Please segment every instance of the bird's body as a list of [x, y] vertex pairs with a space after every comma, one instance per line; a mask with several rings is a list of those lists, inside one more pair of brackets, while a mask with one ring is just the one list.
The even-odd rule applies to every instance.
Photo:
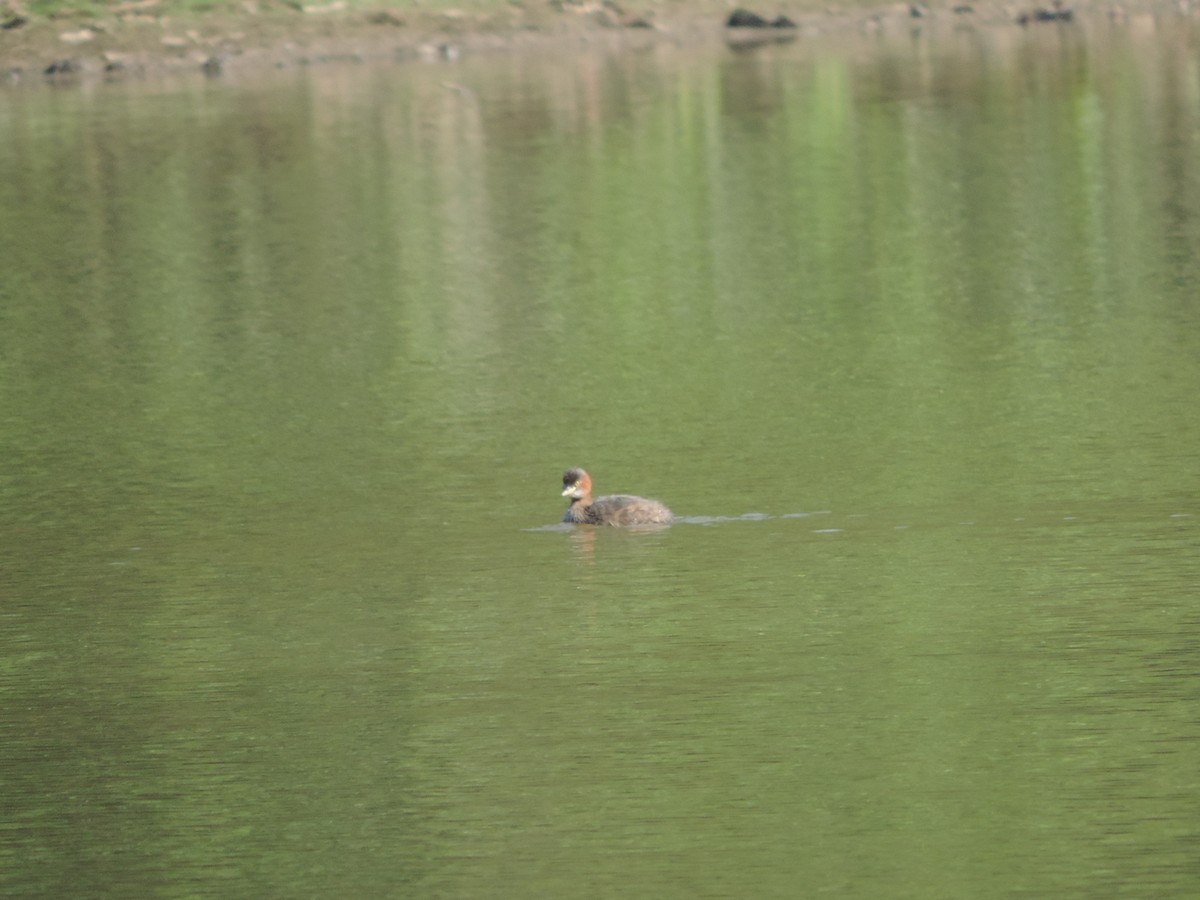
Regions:
[[610, 495], [592, 499], [592, 480], [584, 469], [573, 468], [564, 473], [562, 495], [571, 497], [571, 502], [563, 517], [563, 522], [576, 524], [625, 526], [669, 524], [675, 518], [670, 510], [659, 501], [632, 495]]

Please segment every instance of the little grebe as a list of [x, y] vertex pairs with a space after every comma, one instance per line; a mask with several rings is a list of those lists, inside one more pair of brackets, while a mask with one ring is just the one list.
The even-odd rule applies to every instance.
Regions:
[[563, 477], [563, 495], [572, 498], [562, 521], [567, 523], [622, 526], [668, 524], [673, 520], [673, 513], [659, 501], [628, 495], [613, 495], [592, 499], [592, 481], [587, 472], [580, 468], [573, 468], [566, 471]]

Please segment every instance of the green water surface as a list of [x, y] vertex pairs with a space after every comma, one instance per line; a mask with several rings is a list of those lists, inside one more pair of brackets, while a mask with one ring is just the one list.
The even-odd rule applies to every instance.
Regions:
[[[720, 46], [493, 57], [443, 65], [331, 66], [255, 79], [12, 89], [0, 105], [0, 750], [0, 892], [19, 896], [226, 897], [1193, 897], [1200, 889], [1200, 303], [1200, 93], [1193, 32], [1172, 22], [1149, 34], [1121, 28], [940, 31], [732, 51]], [[559, 526], [561, 471], [586, 465], [602, 491], [643, 493], [666, 501], [683, 521], [653, 534]]]

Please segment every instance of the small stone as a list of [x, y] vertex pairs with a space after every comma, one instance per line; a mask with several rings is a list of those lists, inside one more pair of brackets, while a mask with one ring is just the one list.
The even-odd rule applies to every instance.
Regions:
[[78, 45], [92, 41], [96, 36], [96, 32], [87, 28], [76, 31], [60, 33], [59, 38], [61, 42], [71, 45]]
[[407, 23], [404, 17], [391, 10], [380, 10], [368, 15], [367, 20], [371, 25], [402, 27]]

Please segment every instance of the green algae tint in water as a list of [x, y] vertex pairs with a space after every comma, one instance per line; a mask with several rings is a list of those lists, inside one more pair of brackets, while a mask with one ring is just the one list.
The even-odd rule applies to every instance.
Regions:
[[[1192, 896], [1196, 891], [1198, 475], [1200, 159], [1190, 31], [1185, 20], [1152, 37], [1099, 29], [958, 32], [734, 53], [721, 48], [491, 59], [447, 67], [325, 68], [263, 82], [16, 92], [0, 114], [0, 233], [10, 260], [0, 284], [0, 410], [4, 733], [3, 891], [20, 894], [491, 896]], [[601, 490], [658, 496], [684, 518], [666, 532], [558, 528], [561, 471], [584, 464]]]

